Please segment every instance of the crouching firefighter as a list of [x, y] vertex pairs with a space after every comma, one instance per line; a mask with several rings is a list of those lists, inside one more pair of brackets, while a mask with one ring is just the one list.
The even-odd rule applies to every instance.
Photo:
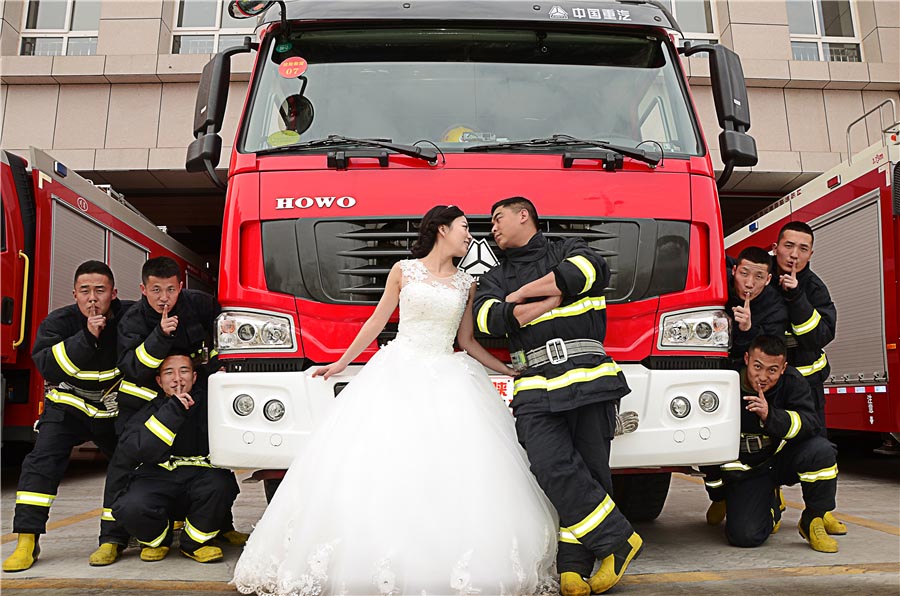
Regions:
[[823, 517], [835, 508], [837, 470], [835, 449], [829, 441], [820, 435], [813, 395], [806, 380], [795, 368], [787, 364], [785, 343], [781, 338], [769, 335], [759, 335], [752, 341], [744, 358], [745, 366], [741, 372], [742, 408], [739, 460], [720, 465], [721, 475], [713, 487], [706, 483], [714, 501], [724, 500], [726, 509], [726, 538], [730, 544], [742, 547], [757, 547], [779, 529], [781, 521], [778, 492], [779, 486], [800, 483], [805, 507], [799, 523], [799, 533], [815, 551], [830, 553], [838, 552], [838, 543], [826, 533]]
[[160, 561], [167, 555], [172, 544], [173, 534], [170, 520], [184, 520], [179, 547], [182, 554], [198, 562], [207, 563], [222, 560], [223, 554], [221, 548], [210, 543], [231, 513], [231, 508], [239, 490], [233, 471], [210, 465], [207, 425], [207, 397], [195, 384], [197, 376], [191, 356], [172, 352], [163, 360], [155, 380], [161, 389], [154, 399], [130, 419], [120, 438], [118, 450], [133, 467], [126, 490], [118, 496], [112, 507], [114, 516], [143, 546], [140, 557], [145, 561]]
[[[501, 263], [480, 278], [473, 309], [478, 330], [493, 336], [508, 336], [514, 368], [523, 371], [514, 383], [513, 407], [518, 438], [527, 453], [534, 476], [560, 515], [560, 527], [557, 562], [562, 596], [581, 596], [603, 593], [618, 583], [631, 561], [640, 553], [643, 542], [613, 501], [609, 453], [616, 426], [616, 410], [619, 399], [630, 391], [621, 369], [603, 349], [606, 329], [605, 290], [611, 274], [602, 256], [578, 238], [550, 243], [538, 229], [538, 217], [533, 204], [523, 197], [514, 197], [497, 202], [492, 208], [492, 234], [505, 255]], [[596, 560], [601, 561], [599, 570], [592, 575]]]
[[[19, 535], [15, 551], [3, 562], [3, 571], [14, 572], [29, 569], [40, 554], [39, 537], [45, 532], [50, 509], [68, 464], [72, 448], [92, 440], [108, 458], [112, 456], [117, 441], [114, 424], [117, 415], [115, 390], [120, 376], [117, 367], [117, 327], [122, 315], [133, 303], [118, 300], [112, 270], [101, 261], [85, 261], [75, 271], [73, 292], [75, 304], [59, 308], [50, 313], [40, 325], [36, 335], [32, 358], [48, 386], [41, 416], [36, 426], [38, 433], [34, 447], [23, 461], [17, 489], [13, 531]], [[101, 543], [105, 540], [108, 523], [101, 520]]]

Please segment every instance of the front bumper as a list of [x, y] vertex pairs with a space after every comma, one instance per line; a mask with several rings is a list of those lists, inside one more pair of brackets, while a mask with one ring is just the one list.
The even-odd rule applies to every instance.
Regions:
[[[621, 411], [636, 411], [640, 421], [636, 431], [616, 438], [612, 443], [611, 464], [613, 468], [662, 467], [714, 464], [736, 459], [738, 452], [740, 416], [739, 378], [737, 372], [720, 370], [650, 370], [638, 364], [627, 364], [621, 366], [632, 391], [621, 402]], [[335, 386], [350, 381], [361, 367], [352, 365], [341, 375], [327, 380], [313, 379], [305, 372], [253, 373], [216, 373], [209, 378], [209, 437], [212, 463], [222, 467], [252, 469], [286, 469], [297, 454], [301, 453], [311, 434], [328, 413], [335, 400]], [[263, 417], [263, 405], [273, 399], [279, 399], [285, 406], [285, 415], [275, 423]], [[692, 409], [685, 419], [677, 419], [670, 413], [669, 404], [677, 396], [687, 397]], [[714, 391], [719, 397], [719, 408], [710, 414], [701, 410], [697, 400], [703, 391]], [[233, 407], [234, 399], [241, 394], [250, 395], [256, 404], [248, 416], [238, 416]]]

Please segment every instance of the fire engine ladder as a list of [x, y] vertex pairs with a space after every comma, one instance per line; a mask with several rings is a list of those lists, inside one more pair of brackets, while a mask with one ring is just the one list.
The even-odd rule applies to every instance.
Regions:
[[[847, 126], [846, 135], [848, 164], [852, 166], [853, 156], [851, 148], [851, 130], [857, 124], [863, 121], [870, 115], [877, 111], [879, 115], [882, 136], [881, 140], [882, 144], [887, 145], [887, 139], [889, 135], [894, 135], [893, 141], [897, 141], [897, 135], [900, 134], [900, 123], [896, 118], [896, 106], [893, 99], [888, 98], [866, 112]], [[890, 104], [890, 125], [885, 128], [884, 107]]]

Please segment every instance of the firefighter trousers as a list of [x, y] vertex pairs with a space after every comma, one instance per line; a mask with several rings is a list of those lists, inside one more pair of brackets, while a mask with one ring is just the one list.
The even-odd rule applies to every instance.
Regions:
[[[129, 540], [129, 534], [123, 526], [114, 516], [112, 512], [112, 506], [116, 499], [127, 487], [129, 477], [136, 464], [128, 460], [121, 451], [114, 453], [107, 465], [107, 471], [104, 488], [100, 543], [113, 543], [126, 546]], [[117, 436], [123, 432], [131, 417], [139, 411], [128, 407], [124, 407], [120, 404], [118, 417], [116, 421], [116, 430]]]
[[837, 476], [836, 453], [833, 444], [819, 435], [799, 441], [796, 445], [793, 440], [779, 452], [764, 462], [747, 470], [722, 472], [726, 505], [726, 538], [730, 544], [742, 547], [753, 547], [761, 545], [768, 537], [781, 516], [778, 501], [778, 488], [783, 485], [793, 485], [800, 481], [806, 511], [818, 517], [835, 508]]
[[132, 472], [127, 488], [117, 499], [113, 506], [113, 514], [129, 533], [146, 546], [170, 546], [172, 542], [171, 520], [184, 519], [184, 527], [180, 539], [180, 548], [191, 553], [217, 535], [226, 517], [230, 519], [231, 508], [239, 490], [233, 471], [221, 468], [187, 465], [170, 470], [154, 464], [144, 464]]
[[73, 447], [92, 440], [108, 458], [112, 458], [117, 442], [114, 426], [114, 418], [98, 418], [92, 417], [72, 407], [45, 400], [44, 409], [37, 426], [38, 434], [33, 448], [23, 461], [18, 484], [13, 525], [14, 533], [45, 534], [50, 508], [57, 494], [58, 488], [67, 468]]
[[527, 453], [531, 469], [538, 482], [559, 514], [561, 527], [558, 547], [557, 568], [559, 572], [575, 572], [585, 577], [591, 574], [596, 559], [604, 559], [633, 534], [631, 525], [612, 500], [612, 479], [609, 463], [610, 447], [615, 428], [615, 402], [609, 401], [584, 406], [565, 412], [544, 412], [523, 414], [516, 417], [516, 428], [519, 440]]

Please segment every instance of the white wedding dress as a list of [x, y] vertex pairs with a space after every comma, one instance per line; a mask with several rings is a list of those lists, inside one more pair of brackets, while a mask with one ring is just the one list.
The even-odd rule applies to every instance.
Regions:
[[403, 283], [400, 295], [400, 321], [398, 337], [379, 351], [342, 392], [334, 409], [313, 436], [306, 450], [294, 461], [244, 549], [236, 567], [233, 582], [241, 593], [265, 595], [397, 594], [424, 595], [475, 594], [483, 595], [557, 593], [552, 575], [559, 527], [555, 512], [531, 474], [525, 453], [517, 442], [513, 418], [479, 363], [465, 353], [453, 353], [453, 343], [473, 278], [462, 271], [443, 279], [433, 277], [419, 260], [402, 261]]

